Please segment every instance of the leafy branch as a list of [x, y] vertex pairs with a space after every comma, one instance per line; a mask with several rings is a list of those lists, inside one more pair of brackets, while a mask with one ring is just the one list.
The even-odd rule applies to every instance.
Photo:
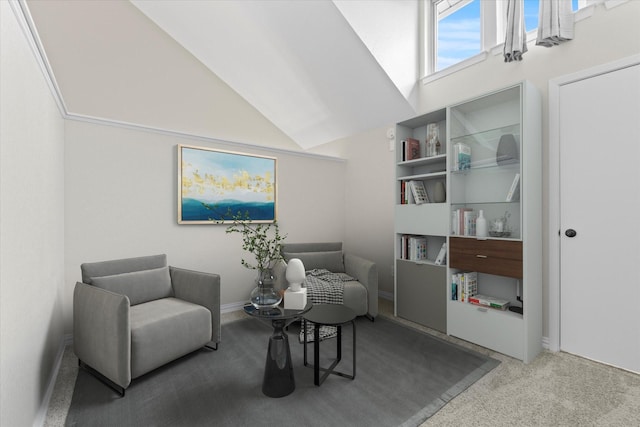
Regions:
[[273, 262], [282, 259], [281, 250], [282, 243], [287, 236], [280, 234], [279, 227], [277, 221], [267, 224], [262, 223], [258, 224], [253, 224], [247, 212], [234, 215], [228, 211], [228, 217], [234, 222], [227, 228], [226, 233], [241, 233], [243, 244], [242, 249], [255, 255], [256, 263], [251, 263], [242, 258], [241, 263], [244, 267], [261, 271], [270, 268]]

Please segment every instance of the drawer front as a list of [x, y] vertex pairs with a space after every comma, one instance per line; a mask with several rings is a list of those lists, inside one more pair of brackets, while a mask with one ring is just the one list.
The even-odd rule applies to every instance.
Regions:
[[448, 313], [447, 330], [448, 334], [497, 351], [522, 360], [524, 356], [523, 321], [522, 317], [508, 311], [502, 311], [476, 306], [471, 304], [454, 301], [449, 301], [447, 309]]
[[450, 238], [449, 261], [450, 266], [454, 268], [510, 277], [517, 278], [522, 278], [522, 242], [518, 241], [485, 240], [481, 240], [462, 238]]

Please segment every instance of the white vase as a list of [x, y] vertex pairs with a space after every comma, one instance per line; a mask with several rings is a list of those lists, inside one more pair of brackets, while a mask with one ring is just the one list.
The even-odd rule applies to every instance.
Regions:
[[480, 210], [478, 216], [476, 220], [476, 236], [478, 239], [485, 238], [487, 237], [488, 231], [486, 218], [484, 216], [483, 210]]

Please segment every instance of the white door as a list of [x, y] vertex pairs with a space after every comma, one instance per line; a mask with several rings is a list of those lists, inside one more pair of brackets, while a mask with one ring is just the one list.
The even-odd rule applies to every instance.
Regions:
[[564, 85], [559, 91], [560, 166], [560, 350], [640, 373], [640, 64]]

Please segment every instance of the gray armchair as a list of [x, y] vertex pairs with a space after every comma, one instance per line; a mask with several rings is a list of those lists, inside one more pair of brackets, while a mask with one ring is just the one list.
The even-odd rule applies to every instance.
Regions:
[[342, 242], [330, 242], [326, 243], [284, 243], [281, 250], [285, 261], [295, 258], [301, 259], [306, 270], [317, 269], [325, 269], [335, 273], [345, 273], [356, 279], [356, 281], [345, 282], [344, 287], [343, 304], [353, 309], [358, 316], [363, 315], [367, 316], [371, 321], [378, 315], [378, 276], [376, 264], [363, 258], [347, 253], [342, 253]]
[[150, 256], [81, 264], [82, 282], [77, 282], [74, 291], [73, 306], [74, 352], [79, 359], [79, 363], [123, 396], [131, 380], [204, 346], [216, 349], [220, 339], [220, 275], [203, 273], [167, 266], [166, 255]]

